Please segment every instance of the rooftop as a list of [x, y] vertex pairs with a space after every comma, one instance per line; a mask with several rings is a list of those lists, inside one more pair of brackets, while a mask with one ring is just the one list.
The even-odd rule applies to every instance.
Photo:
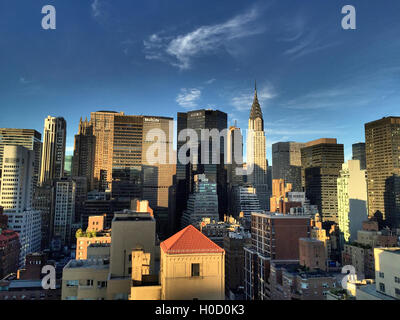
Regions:
[[171, 254], [180, 254], [203, 253], [222, 253], [225, 251], [198, 230], [192, 225], [190, 225], [161, 243], [160, 246], [163, 252]]
[[252, 212], [252, 215], [256, 216], [265, 217], [273, 219], [310, 219], [311, 217], [310, 215], [302, 214], [304, 213], [287, 214], [268, 212], [264, 213]]
[[365, 285], [357, 287], [357, 290], [359, 290], [369, 295], [371, 295], [377, 298], [377, 300], [396, 300], [395, 298], [388, 296], [377, 291], [376, 290], [376, 285], [374, 284], [369, 284]]
[[70, 260], [65, 267], [65, 269], [70, 268], [77, 268], [104, 269], [108, 269], [109, 267], [109, 260], [103, 259], [88, 259], [86, 260]]

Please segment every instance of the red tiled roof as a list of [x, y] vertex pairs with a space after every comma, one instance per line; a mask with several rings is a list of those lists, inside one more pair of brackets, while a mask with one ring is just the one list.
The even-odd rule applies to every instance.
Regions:
[[193, 226], [189, 224], [189, 226], [185, 228], [161, 243], [160, 246], [162, 250], [166, 253], [178, 254], [199, 253], [221, 253], [225, 251], [208, 238]]

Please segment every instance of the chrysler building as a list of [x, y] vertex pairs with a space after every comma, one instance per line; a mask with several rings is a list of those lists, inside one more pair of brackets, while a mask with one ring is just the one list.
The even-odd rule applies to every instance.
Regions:
[[256, 188], [256, 192], [260, 201], [260, 205], [263, 210], [267, 210], [269, 201], [268, 195], [267, 174], [266, 145], [266, 139], [264, 129], [264, 124], [262, 112], [257, 95], [257, 88], [255, 88], [254, 98], [250, 114], [247, 142], [247, 169], [248, 173], [247, 178], [247, 182]]

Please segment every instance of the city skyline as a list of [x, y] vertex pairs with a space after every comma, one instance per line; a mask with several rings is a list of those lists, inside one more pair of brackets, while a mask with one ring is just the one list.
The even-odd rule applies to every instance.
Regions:
[[0, 0], [0, 103], [2, 114], [0, 121], [0, 300], [107, 301], [173, 300], [171, 304], [146, 305], [153, 316], [252, 316], [253, 301], [400, 300], [400, 43], [398, 39], [400, 4], [398, 0], [307, 1], [257, 0], [184, 1], [70, 0]]
[[[95, 0], [84, 3], [76, 1], [66, 4], [56, 0], [52, 3], [57, 10], [57, 30], [47, 31], [40, 28], [41, 8], [46, 2], [19, 4], [9, 2], [1, 12], [13, 12], [14, 16], [0, 13], [2, 24], [7, 25], [7, 32], [2, 32], [2, 38], [9, 43], [2, 54], [0, 83], [4, 112], [0, 127], [31, 128], [43, 133], [43, 120], [47, 115], [63, 117], [67, 120], [67, 154], [72, 154], [74, 135], [78, 132], [79, 119], [99, 110], [123, 111], [127, 114], [144, 115], [151, 114], [176, 118], [176, 113], [210, 108], [228, 113], [228, 126], [235, 122], [242, 130], [246, 129], [253, 95], [253, 82], [257, 79], [260, 104], [264, 115], [268, 162], [272, 162], [271, 144], [280, 141], [308, 142], [321, 137], [337, 138], [345, 147], [345, 160], [351, 159], [351, 144], [365, 140], [363, 124], [390, 115], [396, 115], [399, 98], [396, 94], [400, 70], [398, 53], [399, 43], [392, 40], [399, 23], [395, 13], [400, 4], [389, 0], [390, 11], [376, 1], [368, 4], [358, 1], [352, 3], [357, 9], [358, 29], [345, 31], [340, 27], [342, 3], [323, 3], [315, 1], [287, 6], [276, 1], [243, 3], [237, 2], [221, 2], [217, 5], [171, 1], [166, 8], [157, 1], [142, 3], [111, 2], [104, 0]], [[154, 16], [150, 24], [143, 19], [149, 14]], [[22, 29], [18, 21], [25, 21]]]

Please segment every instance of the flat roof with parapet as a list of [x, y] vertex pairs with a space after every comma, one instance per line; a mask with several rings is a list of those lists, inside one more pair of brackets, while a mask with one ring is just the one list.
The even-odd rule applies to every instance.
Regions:
[[109, 260], [99, 259], [88, 259], [86, 260], [71, 260], [66, 264], [64, 268], [66, 269], [70, 268], [71, 269], [78, 268], [99, 269], [108, 269], [109, 267]]
[[311, 216], [310, 215], [300, 214], [285, 214], [269, 212], [265, 213], [252, 212], [251, 215], [253, 215], [263, 217], [267, 217], [273, 219], [288, 219], [311, 218]]
[[367, 285], [362, 285], [357, 287], [357, 290], [359, 290], [365, 293], [373, 296], [381, 300], [398, 300], [394, 298], [376, 291], [376, 284], [365, 284]]

